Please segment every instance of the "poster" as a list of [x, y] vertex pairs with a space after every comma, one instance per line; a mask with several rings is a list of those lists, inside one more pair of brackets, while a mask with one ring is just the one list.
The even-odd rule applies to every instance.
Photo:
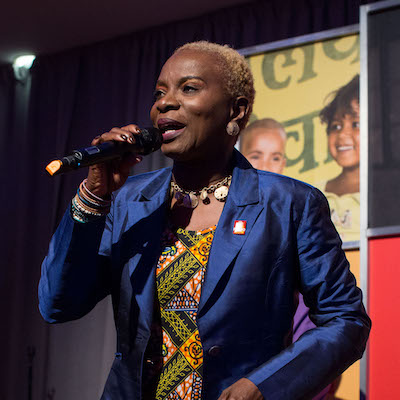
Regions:
[[[310, 42], [295, 40], [296, 46], [275, 46], [273, 50], [262, 51], [256, 47], [257, 53], [244, 52], [254, 75], [256, 94], [253, 110], [249, 123], [250, 128], [241, 133], [239, 148], [256, 168], [277, 172], [311, 184], [321, 190], [327, 198], [331, 209], [331, 217], [344, 243], [351, 249], [359, 239], [360, 232], [359, 153], [359, 79], [360, 63], [359, 34], [353, 33]], [[338, 386], [332, 398], [347, 400], [355, 400], [360, 398], [360, 363], [357, 362], [344, 372], [334, 384]], [[253, 142], [253, 147], [261, 146], [261, 141], [257, 141], [257, 123], [260, 130], [269, 129], [271, 139], [263, 139], [264, 147], [268, 145], [271, 150], [269, 164], [256, 166], [258, 155], [251, 160], [252, 154], [248, 144]], [[353, 273], [359, 282], [359, 250], [346, 252]], [[280, 123], [280, 128], [276, 130], [275, 122]], [[275, 133], [283, 130], [283, 135]]]
[[[360, 64], [359, 53], [359, 34], [348, 35], [246, 56], [254, 76], [256, 92], [255, 103], [249, 123], [267, 118], [273, 119], [282, 124], [286, 132], [285, 163], [283, 174], [306, 182], [320, 189], [328, 199], [330, 206], [332, 219], [343, 241], [348, 242], [358, 241], [360, 229], [359, 161], [358, 88]], [[330, 121], [321, 119], [321, 111], [334, 100], [340, 88], [342, 93], [330, 109]], [[347, 85], [352, 82], [351, 89]], [[354, 102], [350, 97], [356, 97]]]

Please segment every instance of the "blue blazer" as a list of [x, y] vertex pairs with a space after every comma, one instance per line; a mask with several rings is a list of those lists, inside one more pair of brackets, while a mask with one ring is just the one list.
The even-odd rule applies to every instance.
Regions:
[[[235, 163], [230, 191], [214, 236], [199, 306], [197, 321], [204, 352], [203, 377], [204, 400], [216, 400], [222, 391], [242, 377], [246, 377], [256, 384], [266, 399], [307, 399], [316, 394], [363, 354], [371, 324], [362, 304], [362, 297], [341, 247], [341, 241], [331, 222], [327, 202], [321, 192], [309, 185], [284, 176], [256, 170], [235, 150]], [[43, 263], [39, 290], [40, 310], [45, 320], [52, 323], [73, 320], [85, 315], [106, 295], [112, 295], [117, 335], [117, 353], [101, 399], [140, 400], [144, 350], [149, 339], [155, 293], [155, 270], [160, 251], [160, 236], [165, 226], [171, 175], [170, 168], [131, 177], [117, 194], [108, 218], [85, 224], [75, 223], [67, 212], [52, 239], [47, 257]], [[303, 293], [306, 305], [310, 308], [310, 318], [318, 327], [306, 333], [296, 342], [288, 347], [296, 305], [294, 293], [298, 290]], [[245, 235], [233, 234], [235, 220], [247, 221]]]

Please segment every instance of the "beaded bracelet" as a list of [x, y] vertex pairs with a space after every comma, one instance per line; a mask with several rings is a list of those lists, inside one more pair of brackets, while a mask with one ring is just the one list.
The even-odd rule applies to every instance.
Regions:
[[72, 202], [75, 208], [76, 208], [82, 212], [87, 214], [88, 215], [96, 216], [99, 217], [105, 215], [105, 213], [103, 213], [93, 208], [87, 206], [83, 204], [80, 200], [78, 195], [77, 195], [73, 198]]
[[78, 205], [76, 201], [76, 195], [71, 202], [71, 215], [74, 220], [81, 223], [85, 223], [93, 221], [98, 219], [104, 216], [104, 214], [89, 212], [85, 209]]
[[80, 185], [75, 196], [72, 200], [71, 205], [71, 212], [72, 218], [76, 221], [81, 223], [85, 223], [99, 218], [105, 216], [109, 212], [111, 204], [111, 200], [106, 200], [99, 197], [94, 194], [87, 189], [86, 184], [86, 178]]
[[85, 223], [89, 222], [92, 218], [89, 218], [89, 216], [81, 211], [75, 207], [73, 202], [71, 202], [71, 210], [70, 208], [71, 213], [71, 217], [76, 221], [80, 223]]
[[87, 188], [86, 183], [87, 179], [85, 179], [80, 185], [78, 191], [82, 197], [86, 199], [93, 207], [100, 208], [109, 208], [111, 204], [111, 200], [101, 198], [94, 194]]
[[90, 191], [89, 190], [86, 185], [87, 179], [85, 179], [80, 185], [79, 189], [89, 200], [100, 205], [101, 206], [109, 205], [111, 204], [111, 200], [109, 200], [101, 198], [94, 194]]

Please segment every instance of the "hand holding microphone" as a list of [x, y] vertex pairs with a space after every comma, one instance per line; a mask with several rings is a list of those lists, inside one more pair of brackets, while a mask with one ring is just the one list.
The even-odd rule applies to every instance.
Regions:
[[93, 140], [90, 147], [75, 150], [70, 156], [66, 156], [59, 160], [52, 161], [46, 168], [49, 174], [52, 175], [63, 173], [83, 167], [89, 166], [89, 172], [86, 185], [90, 191], [100, 197], [107, 197], [114, 191], [120, 188], [125, 182], [132, 166], [140, 162], [142, 158], [137, 154], [146, 155], [160, 148], [162, 141], [162, 134], [155, 128], [141, 129], [136, 125], [131, 124], [120, 128], [114, 128]]

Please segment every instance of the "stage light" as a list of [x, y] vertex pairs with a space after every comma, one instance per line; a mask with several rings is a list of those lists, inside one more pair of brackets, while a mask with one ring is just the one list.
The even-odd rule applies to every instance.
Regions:
[[36, 57], [35, 55], [24, 55], [16, 58], [13, 64], [14, 74], [16, 79], [20, 81], [24, 81], [28, 76], [29, 71]]
[[20, 56], [15, 59], [14, 64], [15, 67], [24, 67], [28, 69], [30, 69], [36, 57], [35, 55], [23, 55], [25, 56]]

